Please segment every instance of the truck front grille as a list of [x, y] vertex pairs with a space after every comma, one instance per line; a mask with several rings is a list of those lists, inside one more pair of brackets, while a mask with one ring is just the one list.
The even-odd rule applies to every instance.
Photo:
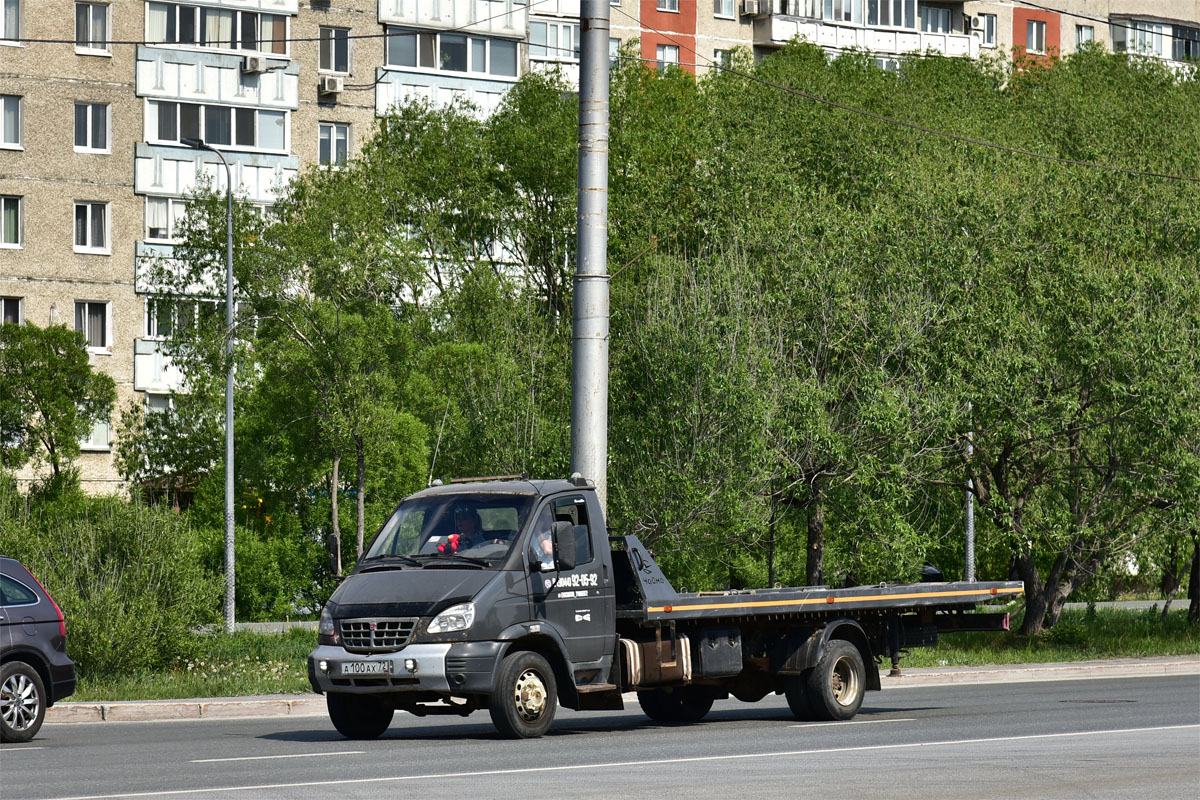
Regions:
[[401, 649], [407, 644], [416, 628], [418, 617], [406, 618], [373, 618], [343, 619], [340, 624], [343, 648], [347, 651], [365, 653], [393, 652]]

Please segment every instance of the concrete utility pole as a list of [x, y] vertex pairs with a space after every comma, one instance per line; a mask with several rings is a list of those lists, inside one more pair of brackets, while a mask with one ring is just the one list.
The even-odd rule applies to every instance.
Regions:
[[[965, 499], [966, 528], [965, 533], [965, 568], [964, 581], [975, 581], [975, 531], [974, 508], [974, 490], [973, 479], [968, 478]], [[973, 431], [969, 431], [966, 440], [966, 450], [969, 460], [973, 453]]]
[[609, 278], [606, 261], [607, 235], [609, 117], [609, 0], [583, 0], [581, 7], [581, 38], [578, 147], [577, 271], [574, 282], [574, 303], [571, 470], [595, 482], [600, 505], [607, 511], [607, 427], [609, 347]]

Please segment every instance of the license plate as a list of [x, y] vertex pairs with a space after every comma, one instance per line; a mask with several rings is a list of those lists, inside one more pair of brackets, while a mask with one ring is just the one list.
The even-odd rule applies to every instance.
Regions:
[[341, 666], [341, 674], [346, 675], [375, 675], [377, 674], [388, 675], [392, 674], [392, 663], [389, 661], [357, 661], [355, 662], [343, 662]]

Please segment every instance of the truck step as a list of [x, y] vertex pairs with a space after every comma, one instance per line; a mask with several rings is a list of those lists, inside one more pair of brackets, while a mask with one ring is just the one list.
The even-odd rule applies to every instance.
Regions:
[[615, 684], [589, 684], [577, 686], [576, 691], [582, 694], [608, 691], [612, 691], [618, 688]]

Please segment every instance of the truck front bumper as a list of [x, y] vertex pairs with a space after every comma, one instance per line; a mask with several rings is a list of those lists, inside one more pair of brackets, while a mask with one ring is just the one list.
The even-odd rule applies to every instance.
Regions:
[[320, 645], [308, 657], [308, 673], [312, 689], [318, 693], [332, 692], [366, 694], [415, 692], [430, 692], [447, 695], [482, 694], [490, 692], [493, 685], [495, 670], [504, 645], [500, 642], [471, 642], [448, 644], [413, 644], [397, 652], [371, 655], [349, 653], [340, 646]]

